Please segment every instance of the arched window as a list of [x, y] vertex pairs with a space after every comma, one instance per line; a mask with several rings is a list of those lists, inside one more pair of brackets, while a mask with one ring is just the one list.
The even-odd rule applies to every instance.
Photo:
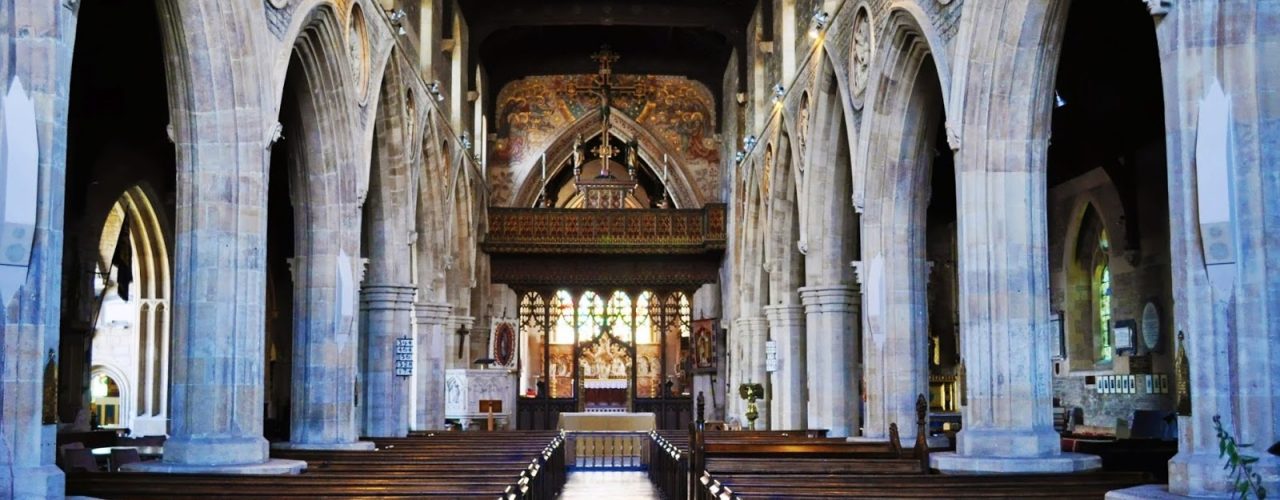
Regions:
[[1097, 349], [1094, 358], [1095, 364], [1108, 364], [1112, 361], [1111, 306], [1112, 289], [1108, 255], [1109, 245], [1105, 229], [1100, 231], [1094, 262], [1094, 267], [1092, 275], [1092, 295], [1095, 302], [1093, 308], [1097, 324], [1094, 330], [1094, 345]]
[[1093, 205], [1089, 205], [1084, 210], [1077, 235], [1072, 246], [1073, 255], [1067, 261], [1066, 275], [1068, 288], [1066, 292], [1066, 306], [1070, 369], [1081, 370], [1109, 369], [1113, 358], [1112, 313], [1112, 300], [1113, 294], [1109, 254], [1110, 244], [1103, 220]]

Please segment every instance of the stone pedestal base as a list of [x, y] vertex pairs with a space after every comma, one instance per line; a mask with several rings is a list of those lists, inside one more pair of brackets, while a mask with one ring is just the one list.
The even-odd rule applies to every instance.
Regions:
[[315, 450], [338, 451], [371, 451], [376, 448], [375, 443], [368, 441], [359, 441], [350, 443], [303, 443], [279, 442], [270, 444], [272, 449], [287, 450]]
[[[13, 492], [13, 498], [59, 498], [64, 495], [65, 487], [65, 477], [63, 471], [55, 465], [49, 464], [35, 467], [19, 467], [12, 469], [12, 476], [0, 478], [0, 491]], [[13, 483], [7, 482], [12, 478]]]
[[[1163, 484], [1149, 484], [1118, 490], [1108, 492], [1105, 497], [1106, 500], [1148, 500], [1152, 499], [1161, 500], [1186, 499], [1193, 498], [1218, 498], [1220, 497], [1206, 497], [1202, 496], [1194, 497], [1183, 496], [1174, 494], [1168, 491], [1168, 486]], [[1219, 498], [1230, 498], [1232, 497], [1224, 494]]]
[[205, 465], [171, 464], [162, 461], [142, 462], [124, 465], [120, 468], [124, 471], [181, 474], [224, 474], [247, 475], [275, 475], [298, 474], [307, 467], [307, 462], [298, 460], [271, 459], [259, 464], [227, 465]]
[[930, 454], [930, 466], [946, 474], [1011, 473], [1072, 473], [1100, 469], [1101, 461], [1099, 456], [1076, 453], [1062, 453], [1057, 455], [1034, 457], [962, 456], [952, 451]]

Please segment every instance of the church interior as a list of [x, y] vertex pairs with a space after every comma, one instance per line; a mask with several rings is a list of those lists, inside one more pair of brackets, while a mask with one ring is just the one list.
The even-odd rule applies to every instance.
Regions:
[[1263, 498], [1280, 490], [1280, 320], [1280, 157], [1280, 64], [1280, 1], [1254, 0], [0, 0], [0, 301], [0, 498], [377, 497], [523, 499], [580, 498]]

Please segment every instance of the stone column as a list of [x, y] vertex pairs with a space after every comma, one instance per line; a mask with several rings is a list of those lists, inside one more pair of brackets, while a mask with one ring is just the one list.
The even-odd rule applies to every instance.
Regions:
[[10, 118], [21, 127], [0, 126], [0, 144], [12, 139], [5, 151], [6, 175], [0, 175], [0, 188], [22, 197], [0, 210], [6, 253], [0, 260], [0, 424], [0, 491], [15, 498], [58, 498], [64, 494], [64, 474], [54, 463], [57, 423], [56, 398], [79, 398], [79, 394], [56, 394], [56, 388], [45, 388], [46, 365], [57, 371], [63, 258], [67, 114], [76, 14], [61, 3], [21, 1], [5, 3], [8, 12], [0, 15], [0, 24], [7, 26], [0, 38], [8, 49], [0, 57], [0, 122]]
[[1100, 468], [1099, 457], [1060, 451], [1060, 437], [1052, 427], [1048, 264], [1045, 173], [1024, 168], [1005, 169], [984, 165], [958, 169], [959, 244], [961, 351], [966, 365], [968, 405], [962, 408], [963, 428], [958, 435], [957, 451], [930, 455], [932, 466], [944, 472], [1072, 472]]
[[445, 397], [446, 337], [453, 334], [447, 327], [452, 308], [450, 304], [428, 303], [419, 303], [414, 305], [417, 324], [415, 353], [416, 359], [415, 371], [417, 407], [411, 426], [411, 430], [428, 430], [443, 429], [445, 421], [444, 407]]
[[372, 450], [374, 443], [359, 441], [356, 412], [357, 404], [368, 404], [368, 397], [358, 397], [356, 391], [360, 385], [357, 361], [358, 340], [355, 322], [355, 298], [365, 261], [349, 255], [340, 248], [341, 242], [333, 235], [317, 234], [313, 228], [308, 241], [307, 254], [289, 259], [294, 282], [294, 320], [290, 442], [272, 444], [280, 449]]
[[772, 399], [775, 404], [772, 416], [771, 428], [785, 430], [804, 429], [807, 424], [806, 372], [805, 325], [805, 311], [802, 305], [777, 305], [764, 307], [771, 335], [776, 343], [778, 352], [778, 370], [772, 373]]
[[1280, 57], [1280, 35], [1272, 24], [1256, 20], [1275, 18], [1275, 5], [1269, 2], [1200, 2], [1177, 0], [1157, 22], [1165, 100], [1174, 324], [1165, 332], [1165, 345], [1178, 349], [1177, 333], [1183, 332], [1190, 377], [1190, 415], [1179, 417], [1179, 453], [1169, 461], [1169, 493], [1188, 496], [1237, 496], [1219, 451], [1213, 420], [1215, 416], [1238, 443], [1253, 443], [1242, 453], [1260, 458], [1252, 467], [1272, 496], [1280, 490], [1280, 458], [1267, 452], [1267, 448], [1280, 441], [1280, 295], [1276, 276], [1280, 269], [1275, 243], [1280, 237], [1280, 185], [1276, 178], [1280, 112], [1274, 97], [1280, 92], [1280, 67], [1273, 63]]
[[732, 353], [732, 361], [730, 368], [729, 381], [726, 398], [728, 402], [725, 420], [736, 419], [745, 427], [746, 423], [745, 417], [746, 403], [739, 395], [739, 386], [750, 379], [750, 350], [751, 336], [750, 319], [746, 316], [742, 316], [733, 320], [733, 325], [729, 341], [729, 347]]
[[799, 291], [806, 314], [805, 322], [808, 384], [809, 388], [808, 429], [827, 429], [832, 437], [856, 436], [861, 422], [859, 377], [855, 373], [857, 368], [859, 315], [855, 287], [843, 285], [801, 287]]
[[364, 286], [361, 291], [361, 308], [367, 317], [364, 386], [361, 408], [363, 412], [363, 435], [373, 437], [407, 437], [410, 419], [409, 411], [410, 381], [408, 377], [397, 376], [395, 372], [395, 360], [396, 340], [401, 337], [411, 337], [410, 318], [416, 286], [405, 284], [373, 284]]
[[[756, 400], [757, 411], [756, 430], [769, 430], [770, 418], [770, 376], [766, 370], [765, 349], [769, 331], [769, 324], [765, 316], [752, 316], [746, 320], [746, 326], [748, 330], [748, 344], [747, 349], [749, 353], [745, 367], [744, 374], [747, 382], [760, 384], [765, 390], [764, 395]], [[744, 401], [744, 427], [747, 422], [745, 418], [746, 402]]]

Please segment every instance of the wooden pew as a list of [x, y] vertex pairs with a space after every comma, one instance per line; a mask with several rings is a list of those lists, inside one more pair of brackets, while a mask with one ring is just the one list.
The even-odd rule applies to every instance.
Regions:
[[925, 419], [927, 407], [922, 394], [917, 400], [917, 437], [914, 448], [902, 450], [895, 425], [891, 425], [890, 441], [882, 443], [853, 443], [797, 434], [745, 434], [711, 431], [702, 428], [700, 417], [690, 429], [690, 470], [698, 475], [688, 487], [693, 499], [814, 498], [1102, 498], [1107, 491], [1141, 484], [1150, 478], [1140, 473], [1046, 474], [1018, 475], [982, 474], [957, 476], [933, 474], [928, 465], [927, 430]]
[[113, 499], [141, 498], [278, 497], [351, 498], [372, 497], [477, 498], [513, 500], [554, 498], [564, 484], [564, 436], [554, 432], [521, 433], [513, 432], [494, 435], [475, 433], [442, 433], [395, 439], [371, 439], [379, 449], [372, 451], [273, 450], [272, 457], [307, 460], [309, 466], [303, 474], [288, 476], [247, 476], [208, 474], [102, 473], [68, 474], [67, 494]]

